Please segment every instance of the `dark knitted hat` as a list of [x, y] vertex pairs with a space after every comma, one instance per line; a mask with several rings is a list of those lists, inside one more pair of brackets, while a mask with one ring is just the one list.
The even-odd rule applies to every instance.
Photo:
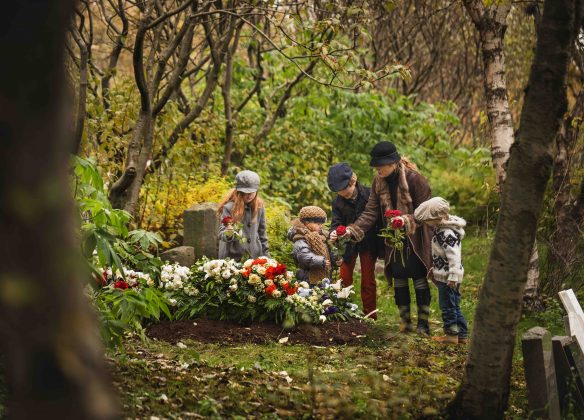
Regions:
[[374, 146], [370, 153], [371, 157], [370, 166], [375, 167], [386, 165], [400, 161], [400, 156], [397, 151], [396, 147], [393, 143], [386, 141], [381, 141]]
[[340, 163], [332, 166], [329, 170], [327, 179], [328, 185], [331, 191], [336, 192], [343, 190], [349, 185], [353, 172], [350, 166], [346, 163]]

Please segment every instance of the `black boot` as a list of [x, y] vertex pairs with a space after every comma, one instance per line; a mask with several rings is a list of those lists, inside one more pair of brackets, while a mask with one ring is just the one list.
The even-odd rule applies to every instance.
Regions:
[[425, 335], [430, 335], [429, 321], [430, 307], [430, 300], [431, 296], [429, 288], [425, 288], [421, 289], [415, 289], [417, 306], [418, 312], [417, 327], [416, 329], [418, 333]]
[[[411, 319], [410, 304], [410, 299], [409, 288], [407, 282], [407, 278], [405, 281], [401, 279], [396, 279], [394, 285], [395, 297], [395, 301], [399, 311], [400, 319], [400, 332], [410, 332], [414, 331]], [[405, 282], [405, 286], [403, 285]]]

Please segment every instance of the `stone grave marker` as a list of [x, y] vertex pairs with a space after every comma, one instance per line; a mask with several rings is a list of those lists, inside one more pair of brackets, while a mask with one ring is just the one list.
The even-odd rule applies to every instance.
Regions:
[[190, 267], [195, 264], [195, 254], [193, 246], [180, 246], [168, 250], [160, 254], [160, 258], [164, 261], [168, 261], [172, 263], [177, 263], [183, 266]]
[[216, 203], [203, 203], [194, 206], [184, 211], [184, 226], [183, 245], [193, 247], [197, 259], [206, 256], [212, 259], [218, 257], [218, 240], [219, 218], [216, 213], [218, 206]]
[[551, 334], [546, 329], [539, 327], [534, 327], [527, 331], [522, 338], [522, 346], [524, 361], [525, 374], [527, 383], [529, 408], [532, 413], [533, 418], [561, 419], [556, 380], [556, 375], [552, 350]]
[[572, 403], [575, 411], [581, 412], [584, 408], [584, 388], [582, 381], [575, 368], [573, 358], [569, 346], [573, 341], [571, 337], [565, 336], [553, 336], [552, 341], [553, 354], [558, 394], [558, 398], [562, 417], [567, 417], [570, 409], [570, 402]]

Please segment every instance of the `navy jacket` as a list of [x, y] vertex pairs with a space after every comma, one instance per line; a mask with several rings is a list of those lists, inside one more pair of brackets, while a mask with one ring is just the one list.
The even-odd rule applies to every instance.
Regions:
[[[358, 192], [357, 196], [354, 200], [346, 199], [338, 195], [335, 198], [332, 202], [332, 212], [331, 231], [341, 224], [347, 226], [353, 223], [362, 213], [368, 201], [371, 189], [361, 184], [357, 181], [356, 186]], [[360, 252], [368, 250], [372, 252], [374, 258], [384, 255], [384, 250], [383, 239], [378, 236], [380, 228], [379, 224], [368, 231], [365, 236], [364, 240], [356, 244], [352, 243], [348, 244], [343, 258], [347, 259], [356, 251]]]

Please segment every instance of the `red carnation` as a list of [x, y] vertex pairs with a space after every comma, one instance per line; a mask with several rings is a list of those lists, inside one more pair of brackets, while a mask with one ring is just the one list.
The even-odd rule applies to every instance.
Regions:
[[227, 216], [223, 218], [221, 222], [224, 226], [226, 226], [233, 223], [233, 221], [232, 217]]
[[256, 265], [262, 265], [266, 263], [267, 263], [267, 259], [263, 258], [258, 258], [253, 261], [251, 265], [253, 266]]
[[275, 267], [271, 266], [269, 266], [266, 270], [264, 276], [268, 279], [273, 280], [275, 276]]
[[287, 295], [292, 295], [296, 293], [297, 289], [296, 287], [289, 287], [286, 291]]
[[336, 228], [336, 232], [337, 236], [341, 236], [345, 235], [347, 230], [346, 226], [342, 225], [340, 225]]
[[273, 271], [275, 276], [279, 275], [283, 275], [287, 273], [286, 272], [287, 268], [285, 264], [281, 264], [279, 263], [274, 269]]
[[404, 222], [403, 219], [399, 218], [395, 218], [392, 222], [391, 225], [393, 229], [398, 229], [403, 227], [404, 226]]
[[128, 283], [123, 280], [119, 280], [114, 284], [114, 288], [115, 288], [123, 290], [127, 289], [129, 287]]
[[269, 295], [273, 295], [272, 294], [277, 288], [278, 287], [274, 284], [271, 284], [271, 285], [265, 288], [265, 293]]
[[385, 211], [384, 215], [385, 217], [390, 218], [394, 217], [401, 216], [401, 212], [398, 210], [389, 209]]
[[251, 272], [251, 271], [252, 270], [248, 269], [242, 272], [242, 276], [248, 278]]

